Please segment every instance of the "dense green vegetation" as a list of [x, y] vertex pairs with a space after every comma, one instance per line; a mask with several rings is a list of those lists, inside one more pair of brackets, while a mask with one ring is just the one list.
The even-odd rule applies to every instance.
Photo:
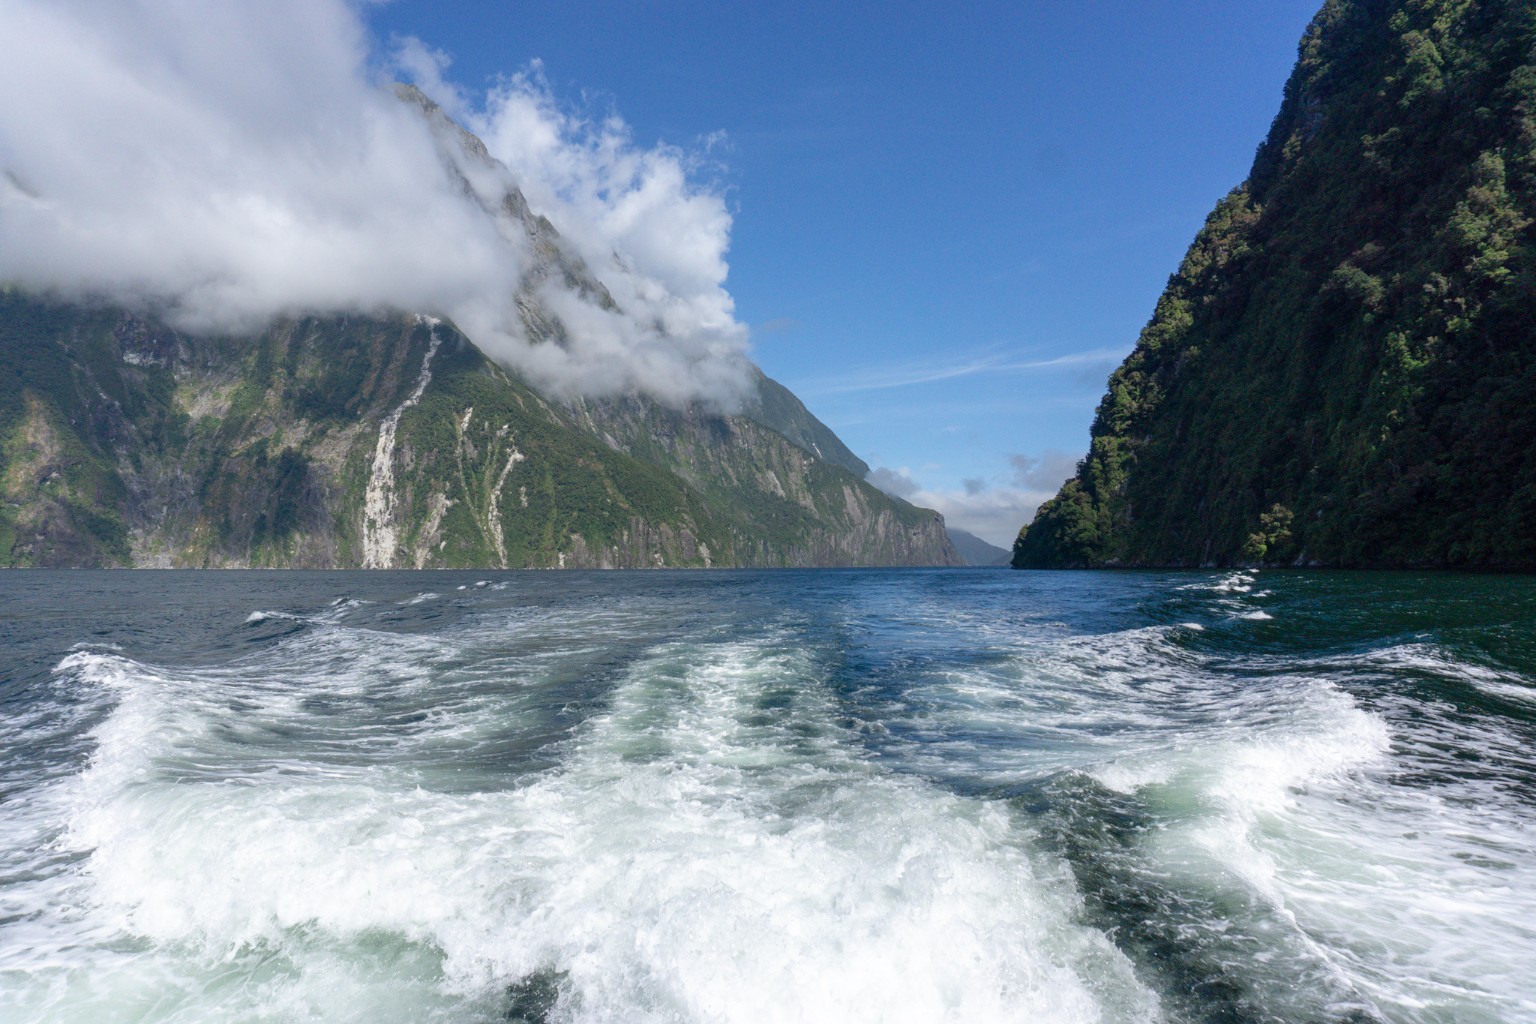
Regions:
[[834, 433], [811, 414], [797, 397], [777, 381], [757, 373], [758, 390], [755, 401], [749, 403], [743, 414], [748, 419], [783, 435], [804, 450], [816, 453], [820, 458], [845, 468], [862, 480], [869, 474], [870, 467], [848, 448]]
[[1536, 7], [1526, 0], [1328, 0], [1307, 31], [1281, 109], [1245, 183], [1219, 203], [1170, 282], [1131, 356], [1112, 374], [1078, 472], [1019, 535], [1015, 566], [1294, 564], [1536, 567]]
[[[838, 463], [825, 460], [758, 421], [771, 418], [842, 462], [855, 457], [790, 394], [772, 385], [752, 418], [664, 408], [637, 396], [589, 406], [612, 430], [549, 402], [487, 358], [450, 324], [430, 325], [411, 317], [308, 317], [278, 322], [253, 338], [194, 337], [127, 310], [56, 303], [5, 290], [0, 299], [0, 565], [345, 566], [368, 564], [369, 528], [386, 564], [410, 567], [897, 564], [944, 562], [950, 552], [933, 514], [886, 498]], [[380, 426], [398, 412], [388, 481], [379, 477]], [[372, 527], [364, 520], [370, 485], [387, 497], [385, 513]], [[418, 401], [408, 405], [430, 348], [431, 379]], [[632, 428], [628, 446], [611, 438]]]
[[[573, 421], [648, 464], [664, 467], [687, 485], [709, 517], [723, 530], [738, 563], [765, 566], [929, 565], [960, 563], [935, 513], [886, 496], [862, 479], [864, 471], [854, 476], [844, 462], [857, 459], [787, 391], [766, 378], [761, 378], [768, 401], [740, 416], [724, 416], [695, 407], [673, 410], [637, 396], [600, 402], [577, 402], [571, 409]], [[785, 432], [764, 425], [767, 418], [775, 418]], [[762, 408], [771, 402], [779, 403], [778, 414]], [[807, 439], [798, 444], [790, 436]]]
[[430, 390], [402, 421], [400, 437], [410, 454], [413, 506], [406, 520], [413, 540], [430, 517], [431, 494], [442, 494], [455, 502], [444, 514], [442, 560], [451, 565], [499, 565], [503, 552], [495, 546], [498, 527], [508, 566], [557, 565], [560, 554], [577, 557], [577, 537], [586, 560], [604, 561], [598, 552], [609, 552], [609, 564], [653, 564], [658, 553], [665, 564], [705, 564], [706, 559], [685, 544], [647, 546], [634, 536], [648, 525], [683, 531], [717, 553], [729, 553], [728, 545], [696, 498], [676, 477], [606, 446], [566, 422], [537, 393], [494, 367], [468, 343], [440, 354]]
[[182, 423], [158, 404], [172, 384], [156, 366], [128, 366], [108, 352], [111, 321], [96, 313], [71, 316], [55, 306], [32, 302], [8, 288], [0, 290], [0, 565], [15, 559], [30, 564], [121, 564], [128, 558], [128, 532], [119, 511], [127, 491], [115, 464], [89, 438], [132, 430], [164, 440], [179, 437]]

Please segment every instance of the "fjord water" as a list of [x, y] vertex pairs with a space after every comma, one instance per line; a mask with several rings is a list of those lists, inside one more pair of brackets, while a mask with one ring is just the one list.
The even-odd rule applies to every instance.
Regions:
[[7, 573], [0, 584], [0, 1019], [9, 1021], [1401, 1021], [1536, 1022], [1536, 578], [1334, 573], [1132, 574], [906, 570], [671, 573]]

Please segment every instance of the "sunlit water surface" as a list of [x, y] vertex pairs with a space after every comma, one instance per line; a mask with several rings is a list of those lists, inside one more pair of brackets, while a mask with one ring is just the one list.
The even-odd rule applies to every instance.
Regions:
[[620, 573], [9, 573], [0, 575], [0, 1019], [8, 1022], [575, 1021], [1536, 1022], [1536, 578], [1338, 574], [1070, 574], [921, 571]]

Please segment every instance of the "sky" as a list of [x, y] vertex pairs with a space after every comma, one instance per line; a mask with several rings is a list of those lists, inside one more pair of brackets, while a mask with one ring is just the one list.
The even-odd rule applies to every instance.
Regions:
[[[1275, 111], [1301, 35], [1319, 0], [1037, 3], [723, 4], [661, 0], [586, 5], [572, 0], [263, 0], [0, 0], [0, 165], [0, 279], [45, 291], [147, 303], [189, 329], [250, 330], [276, 314], [397, 308], [448, 316], [488, 352], [549, 391], [601, 395], [639, 388], [675, 404], [698, 400], [730, 412], [749, 388], [748, 357], [791, 388], [873, 468], [871, 480], [1004, 547], [1085, 452], [1094, 408], [1208, 210], [1242, 179]], [[571, 329], [566, 347], [529, 340], [514, 297], [539, 253], [500, 200], [514, 182], [618, 299], [619, 313], [550, 277], [536, 298]], [[501, 167], [484, 162], [393, 94], [398, 80], [412, 81], [482, 139]]]
[[661, 0], [596, 6], [546, 0], [463, 0], [452, 5], [398, 0], [371, 9], [368, 23], [386, 48], [391, 37], [412, 36], [452, 58], [446, 76], [474, 90], [536, 62], [555, 97], [593, 117], [617, 113], [642, 145], [664, 142], [699, 156], [696, 180], [725, 196], [731, 216], [727, 287], [758, 365], [791, 388], [872, 467], [883, 486], [944, 512], [949, 522], [1005, 546], [1086, 451], [1091, 418], [1111, 369], [1130, 351], [1169, 276], [1215, 201], [1243, 180], [1279, 103], [1301, 36], [1320, 0], [1230, 0], [955, 3], [789, 3], [743, 5]]

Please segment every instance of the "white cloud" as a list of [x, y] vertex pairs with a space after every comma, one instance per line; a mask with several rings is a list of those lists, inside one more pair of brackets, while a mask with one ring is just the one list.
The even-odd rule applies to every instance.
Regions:
[[1039, 504], [1053, 496], [1054, 492], [1027, 491], [1012, 489], [990, 489], [974, 494], [962, 490], [935, 490], [923, 489], [907, 499], [917, 505], [934, 509], [944, 515], [946, 524], [965, 530], [997, 546], [1010, 548], [1020, 529], [1031, 521]]
[[455, 119], [465, 119], [472, 108], [472, 102], [462, 87], [448, 79], [447, 72], [452, 63], [452, 56], [445, 51], [431, 46], [418, 38], [409, 36], [398, 36], [391, 39], [392, 47], [389, 62], [407, 80], [413, 83], [442, 107], [449, 116]]
[[[469, 125], [521, 184], [531, 206], [550, 218], [592, 271], [603, 281], [628, 320], [641, 324], [636, 347], [651, 370], [665, 372], [664, 348], [695, 370], [715, 375], [714, 386], [726, 385], [729, 374], [717, 373], [746, 349], [747, 329], [735, 320], [733, 300], [724, 287], [732, 219], [721, 194], [692, 184], [693, 158], [676, 147], [660, 145], [647, 149], [636, 146], [626, 123], [612, 115], [593, 119], [558, 105], [537, 66], [510, 78], [491, 92], [481, 110], [468, 116]], [[666, 391], [669, 382], [657, 376], [654, 388]]]
[[1074, 472], [1076, 460], [1062, 452], [1051, 451], [1039, 456], [1010, 456], [1013, 473], [1000, 485], [980, 477], [964, 479], [956, 489], [925, 487], [915, 479], [911, 470], [880, 467], [871, 471], [867, 480], [881, 489], [921, 507], [931, 508], [944, 515], [947, 526], [960, 528], [1002, 548], [1009, 548], [1020, 529], [1031, 521], [1039, 505], [1055, 495], [1066, 478]]
[[[747, 385], [746, 335], [724, 286], [731, 219], [720, 196], [691, 184], [687, 156], [670, 147], [639, 148], [617, 118], [592, 125], [561, 111], [536, 74], [513, 77], [479, 105], [445, 78], [447, 56], [415, 40], [398, 40], [391, 61], [486, 139], [512, 169], [536, 211], [548, 215], [625, 311], [617, 317], [567, 293], [551, 301], [568, 327], [568, 347], [528, 343], [513, 298], [534, 258], [524, 236], [481, 208], [499, 175], [446, 159], [428, 124], [373, 74], [365, 27], [345, 0], [268, 0], [260, 5], [193, 0], [0, 0], [0, 209], [0, 280], [64, 295], [152, 303], [187, 328], [248, 331], [284, 313], [399, 309], [448, 315], [488, 352], [550, 388], [602, 393], [638, 388], [675, 402], [702, 398], [729, 406]], [[461, 171], [474, 179], [480, 202], [461, 188]]]
[[1096, 349], [1043, 359], [1021, 359], [998, 351], [989, 351], [955, 354], [943, 360], [920, 361], [872, 367], [809, 382], [801, 389], [808, 394], [835, 394], [911, 387], [978, 375], [991, 376], [1035, 372], [1069, 371], [1097, 383], [1110, 367], [1124, 360], [1125, 351], [1113, 349]]
[[1008, 457], [1013, 470], [1013, 484], [1018, 487], [1049, 491], [1053, 495], [1067, 479], [1075, 474], [1080, 457], [1063, 451], [1053, 449], [1036, 456], [1017, 454]]
[[921, 490], [921, 486], [914, 480], [907, 469], [895, 470], [884, 467], [878, 467], [871, 470], [867, 476], [867, 481], [884, 492], [896, 497], [907, 499]]

